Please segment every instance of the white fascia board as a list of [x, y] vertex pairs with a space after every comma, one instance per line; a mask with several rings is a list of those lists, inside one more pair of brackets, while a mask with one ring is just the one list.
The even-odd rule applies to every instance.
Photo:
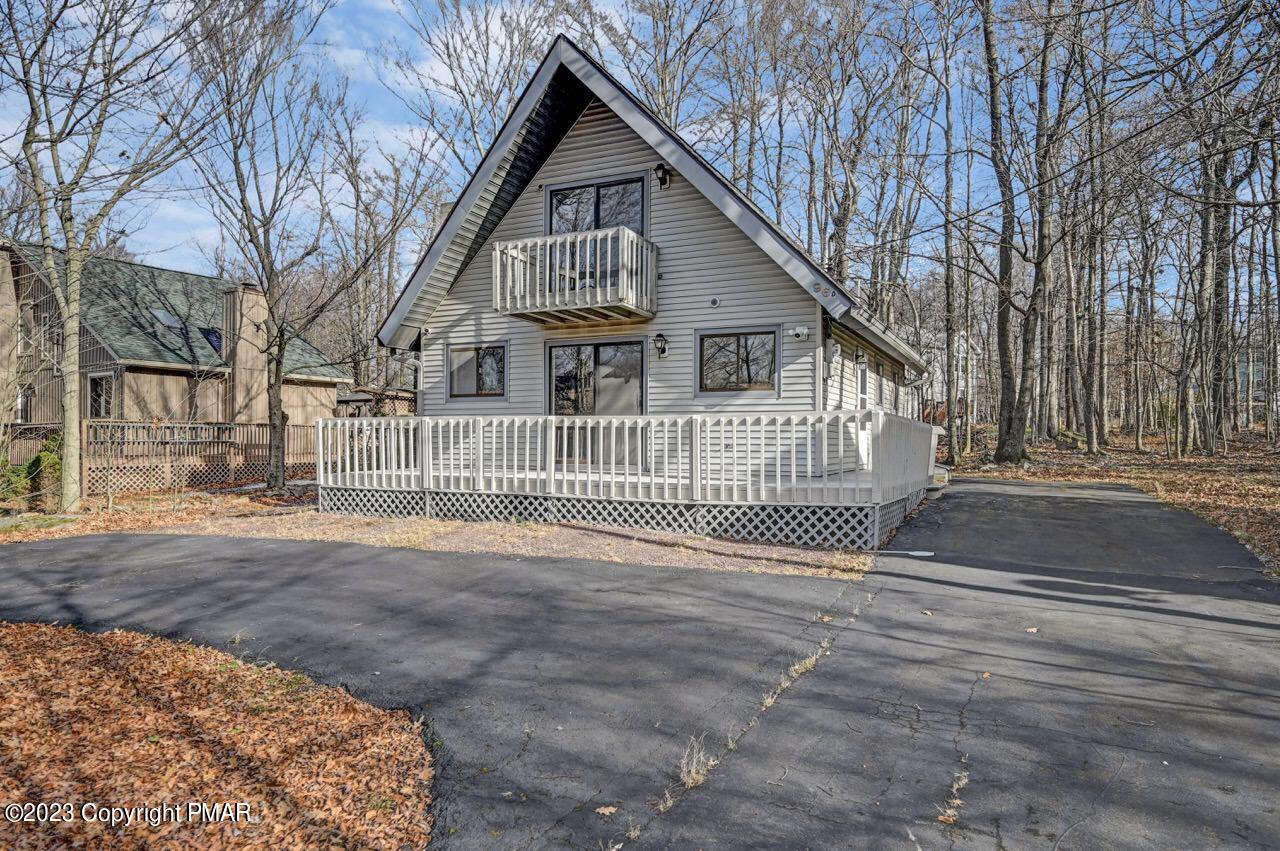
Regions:
[[841, 317], [835, 317], [844, 325], [879, 348], [897, 357], [905, 364], [914, 368], [921, 373], [927, 371], [927, 365], [912, 348], [880, 323], [865, 318], [850, 311]]
[[448, 248], [494, 176], [495, 172], [547, 88], [558, 65], [558, 51], [552, 51], [540, 66], [479, 167], [469, 180], [461, 196], [451, 209], [444, 224], [416, 266], [407, 285], [378, 332], [379, 341], [389, 346], [440, 259]]

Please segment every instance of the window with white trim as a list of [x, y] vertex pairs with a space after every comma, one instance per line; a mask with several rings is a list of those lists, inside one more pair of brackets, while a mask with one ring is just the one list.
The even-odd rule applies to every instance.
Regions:
[[494, 344], [449, 346], [447, 356], [449, 398], [493, 398], [506, 396], [507, 343]]
[[698, 334], [698, 351], [699, 365], [698, 386], [699, 392], [777, 391], [778, 354], [780, 350], [779, 331], [775, 329], [706, 332]]

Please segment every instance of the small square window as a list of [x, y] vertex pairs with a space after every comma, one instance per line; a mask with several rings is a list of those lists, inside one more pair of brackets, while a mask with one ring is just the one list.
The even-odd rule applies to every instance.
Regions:
[[699, 388], [701, 392], [757, 391], [776, 391], [778, 336], [777, 331], [751, 331], [743, 332], [702, 334], [699, 339]]
[[506, 361], [507, 349], [505, 344], [477, 346], [453, 346], [448, 349], [449, 392], [450, 398], [487, 397], [500, 397], [506, 394]]

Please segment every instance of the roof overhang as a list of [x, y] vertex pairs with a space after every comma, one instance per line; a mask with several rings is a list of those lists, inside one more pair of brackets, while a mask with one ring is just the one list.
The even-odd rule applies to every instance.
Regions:
[[914, 349], [879, 321], [858, 311], [850, 311], [837, 319], [840, 323], [883, 351], [897, 358], [920, 373], [927, 372], [928, 366]]
[[863, 327], [885, 339], [877, 343], [915, 366], [921, 360], [910, 348], [887, 331], [875, 331], [876, 321], [828, 274], [727, 179], [595, 61], [562, 34], [556, 38], [481, 163], [450, 210], [379, 331], [378, 340], [388, 347], [405, 348], [423, 329], [423, 323], [485, 241], [592, 98], [600, 100], [616, 114], [668, 164], [703, 195], [835, 318], [862, 332]]

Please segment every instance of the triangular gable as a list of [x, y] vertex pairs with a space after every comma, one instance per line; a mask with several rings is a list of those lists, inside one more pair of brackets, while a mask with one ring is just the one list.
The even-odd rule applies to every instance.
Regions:
[[479, 166], [415, 269], [377, 336], [383, 344], [407, 349], [437, 305], [592, 99], [599, 99], [815, 299], [835, 318], [848, 323], [886, 349], [902, 355], [907, 362], [924, 366], [917, 356], [879, 323], [856, 306], [853, 297], [819, 267], [806, 252], [789, 239], [729, 181], [597, 63], [561, 34], [554, 42]]

